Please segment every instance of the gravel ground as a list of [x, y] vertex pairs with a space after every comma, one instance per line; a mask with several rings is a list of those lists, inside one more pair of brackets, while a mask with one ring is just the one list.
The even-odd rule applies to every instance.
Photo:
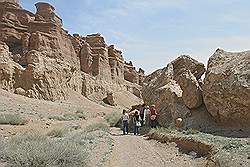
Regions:
[[195, 158], [190, 155], [183, 154], [179, 152], [175, 144], [171, 143], [167, 144], [162, 144], [152, 140], [147, 140], [143, 136], [124, 135], [126, 136], [120, 135], [121, 133], [119, 129], [111, 129], [111, 132], [114, 143], [113, 151], [110, 159], [107, 163], [105, 167], [129, 167], [127, 166], [136, 167], [151, 167], [155, 166], [160, 167], [205, 167], [205, 158]]

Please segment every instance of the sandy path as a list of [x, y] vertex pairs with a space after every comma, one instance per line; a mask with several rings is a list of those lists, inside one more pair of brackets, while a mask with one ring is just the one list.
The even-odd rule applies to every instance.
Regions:
[[119, 135], [122, 133], [117, 129], [111, 129], [111, 133], [113, 137], [114, 141], [114, 146], [112, 154], [110, 159], [107, 163], [105, 167], [155, 167], [153, 166], [162, 167], [201, 167], [205, 166], [205, 159], [202, 158], [196, 159], [188, 155], [179, 153], [178, 149], [173, 143], [167, 144], [162, 144], [155, 141], [150, 140], [150, 141], [140, 136], [125, 135], [127, 136]]

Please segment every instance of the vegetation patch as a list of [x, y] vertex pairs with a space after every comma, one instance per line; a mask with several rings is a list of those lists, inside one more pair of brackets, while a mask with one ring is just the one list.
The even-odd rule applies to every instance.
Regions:
[[82, 167], [86, 166], [87, 162], [87, 156], [88, 154], [84, 143], [73, 140], [67, 140], [66, 138], [62, 140], [57, 140], [43, 136], [28, 134], [24, 135], [15, 137], [8, 141], [2, 142], [1, 147], [0, 153], [1, 159], [7, 162], [9, 166], [14, 167], [73, 167]]
[[63, 137], [68, 131], [66, 128], [55, 128], [51, 130], [47, 133], [47, 136], [59, 138]]
[[118, 125], [121, 120], [122, 114], [118, 112], [114, 112], [107, 114], [105, 117], [105, 119], [111, 127], [114, 127]]
[[48, 118], [52, 120], [65, 121], [69, 121], [82, 119], [86, 119], [86, 114], [83, 112], [78, 111], [75, 113], [69, 113], [61, 115], [52, 115], [48, 117]]
[[249, 138], [231, 138], [219, 136], [215, 136], [213, 135], [195, 131], [196, 130], [189, 130], [180, 132], [180, 131], [173, 129], [160, 128], [151, 130], [148, 134], [149, 139], [153, 139], [157, 140], [161, 142], [175, 142], [180, 149], [182, 151], [186, 153], [193, 152], [197, 153], [197, 157], [203, 156], [207, 157], [207, 166], [223, 167], [234, 166], [249, 166], [250, 153], [250, 149]]
[[15, 125], [23, 125], [29, 122], [24, 118], [22, 117], [18, 114], [0, 114], [0, 124], [4, 124]]
[[183, 131], [183, 134], [190, 135], [198, 134], [199, 132], [200, 131], [190, 128], [185, 131]]
[[88, 126], [83, 130], [86, 132], [101, 131], [107, 132], [109, 129], [108, 125], [100, 122], [101, 123], [96, 123]]

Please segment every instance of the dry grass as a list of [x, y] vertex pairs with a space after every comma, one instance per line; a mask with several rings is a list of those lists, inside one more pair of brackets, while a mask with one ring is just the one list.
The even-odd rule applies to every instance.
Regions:
[[[91, 151], [100, 152], [100, 151], [95, 149], [99, 144], [103, 145], [104, 142], [106, 146], [111, 148], [110, 138], [107, 132], [109, 128], [108, 125], [100, 122], [90, 125], [83, 129], [78, 125], [73, 125], [62, 127], [56, 127], [52, 129], [45, 135], [30, 134], [26, 134], [15, 136], [11, 138], [7, 139], [0, 138], [0, 161], [6, 162], [9, 167], [83, 167], [88, 166], [90, 162], [93, 158], [92, 156], [97, 156]], [[105, 154], [109, 153], [108, 147], [107, 150], [102, 150], [100, 156], [106, 156], [104, 157], [98, 157], [96, 162], [93, 162], [97, 164], [102, 164], [103, 159], [108, 155]]]
[[17, 125], [23, 125], [27, 123], [28, 121], [19, 115], [17, 114], [0, 114], [0, 124], [4, 124]]
[[119, 122], [120, 121], [122, 116], [121, 113], [117, 112], [113, 112], [108, 114], [105, 116], [105, 119], [111, 127], [115, 127]]
[[55, 128], [51, 130], [47, 133], [47, 136], [59, 138], [63, 137], [68, 131], [66, 128]]
[[91, 132], [100, 130], [101, 131], [107, 132], [109, 129], [108, 125], [103, 123], [97, 123], [90, 125], [85, 128], [84, 131], [87, 132]]
[[168, 136], [171, 138], [174, 136], [179, 139], [181, 138], [184, 139], [197, 141], [197, 143], [205, 143], [209, 145], [213, 146], [214, 150], [213, 155], [214, 153], [213, 158], [219, 163], [221, 167], [227, 167], [231, 166], [236, 167], [241, 166], [248, 167], [250, 164], [250, 142], [249, 138], [231, 138], [219, 136], [215, 136], [211, 134], [208, 134], [191, 129], [189, 129], [185, 131], [180, 132], [174, 129], [158, 128], [160, 129], [152, 129], [149, 133], [149, 135], [156, 134], [160, 136], [163, 134]]
[[88, 155], [84, 144], [79, 141], [69, 140], [64, 139], [62, 140], [57, 140], [43, 136], [27, 134], [26, 135], [18, 136], [10, 140], [3, 143], [2, 144], [0, 152], [1, 159], [8, 162], [8, 165], [12, 167], [70, 167], [86, 167], [87, 155]]
[[48, 117], [48, 118], [52, 120], [65, 121], [69, 121], [82, 119], [86, 119], [86, 114], [83, 112], [76, 111], [78, 112], [74, 113], [69, 113], [61, 115], [52, 115]]

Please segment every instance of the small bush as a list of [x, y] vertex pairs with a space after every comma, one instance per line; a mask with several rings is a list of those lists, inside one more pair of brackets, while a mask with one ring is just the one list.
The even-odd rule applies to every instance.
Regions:
[[117, 112], [113, 112], [108, 114], [105, 116], [105, 119], [111, 127], [115, 127], [119, 122], [120, 120], [121, 122], [121, 115], [122, 117], [121, 113]]
[[79, 109], [76, 113], [77, 116], [82, 119], [86, 119], [87, 117], [87, 116], [86, 112], [80, 110]]
[[199, 131], [191, 128], [183, 132], [184, 134], [189, 135], [198, 134], [199, 132]]
[[109, 129], [108, 125], [103, 123], [97, 123], [90, 125], [85, 128], [84, 131], [87, 132], [91, 132], [100, 130], [101, 131], [107, 132]]
[[160, 127], [156, 128], [154, 128], [150, 130], [149, 134], [156, 133], [172, 133], [176, 130], [170, 127], [166, 128]]
[[56, 140], [49, 138], [45, 136], [31, 135], [24, 135], [15, 137], [9, 141], [8, 140], [0, 151], [1, 158], [8, 163], [11, 167], [70, 167], [86, 167], [87, 155], [88, 155], [84, 145], [78, 143], [74, 141], [64, 139], [60, 140]]
[[86, 119], [86, 115], [82, 112], [78, 112], [74, 113], [69, 113], [62, 115], [54, 115], [47, 117], [52, 120], [65, 121], [69, 121], [82, 119]]
[[47, 133], [47, 136], [59, 138], [63, 137], [67, 132], [68, 131], [64, 128], [55, 128], [53, 129]]
[[0, 124], [4, 124], [17, 125], [23, 125], [27, 123], [28, 121], [20, 116], [21, 115], [15, 114], [0, 114]]
[[244, 147], [242, 143], [239, 142], [241, 141], [230, 141], [226, 143], [225, 144], [222, 148], [226, 150], [237, 149], [242, 148], [240, 147]]
[[67, 128], [71, 131], [78, 130], [82, 128], [81, 125], [69, 125]]

